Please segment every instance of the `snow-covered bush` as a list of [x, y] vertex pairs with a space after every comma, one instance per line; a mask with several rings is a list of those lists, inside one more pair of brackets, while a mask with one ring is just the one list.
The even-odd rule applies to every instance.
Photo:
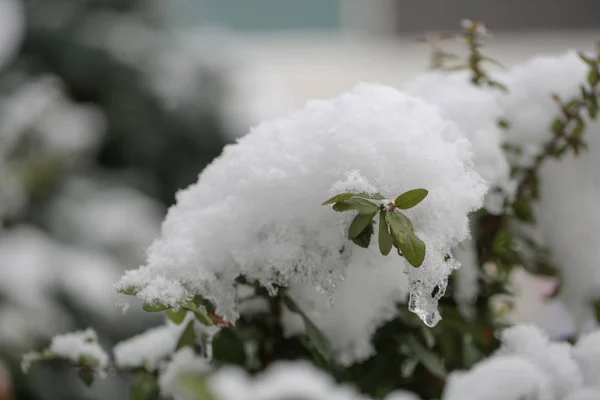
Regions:
[[[569, 53], [556, 57], [539, 57], [499, 74], [486, 72], [481, 40], [486, 33], [482, 24], [465, 21], [462, 35], [469, 52], [463, 74], [454, 65], [417, 77], [403, 92], [380, 84], [363, 83], [332, 99], [313, 100], [292, 114], [260, 123], [200, 172], [197, 182], [178, 193], [140, 268], [127, 271], [115, 284], [118, 293], [134, 296], [149, 313], [165, 312], [164, 324], [120, 342], [110, 352], [103, 350], [92, 329], [56, 337], [45, 351], [25, 356], [26, 370], [41, 362], [60, 360], [78, 368], [84, 383], [121, 371], [132, 375], [132, 399], [276, 400], [305, 399], [581, 400], [600, 398], [600, 331], [585, 332], [599, 307], [596, 226], [598, 184], [595, 157], [600, 71], [600, 53]], [[129, 204], [122, 191], [91, 190], [93, 199], [118, 199], [110, 208], [91, 201], [88, 208], [77, 206], [83, 183], [75, 181], [52, 206], [55, 213], [48, 226], [61, 237], [80, 246], [101, 248], [113, 257], [150, 239], [149, 228], [134, 229], [127, 224], [111, 223], [119, 213], [149, 215], [156, 209], [151, 201]], [[520, 295], [512, 292], [512, 279], [522, 271], [555, 278], [547, 296], [559, 296], [578, 323], [571, 341], [555, 341], [535, 325], [507, 326], [504, 310]], [[47, 282], [24, 279], [36, 296], [24, 296], [9, 283], [4, 290], [20, 302], [46, 303]], [[165, 94], [182, 83], [159, 80], [156, 90]], [[143, 36], [144, 31], [134, 24], [126, 32]], [[128, 44], [108, 40], [112, 48]], [[30, 263], [34, 269], [41, 263], [33, 257]], [[9, 243], [7, 255], [19, 247]], [[53, 258], [36, 252], [45, 261]]]

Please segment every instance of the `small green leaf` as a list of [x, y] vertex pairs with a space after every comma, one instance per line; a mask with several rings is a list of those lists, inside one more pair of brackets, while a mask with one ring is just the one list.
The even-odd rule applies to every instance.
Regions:
[[121, 289], [118, 290], [119, 293], [127, 295], [136, 295], [141, 289], [138, 287], [132, 286], [131, 286]]
[[586, 54], [582, 52], [578, 52], [578, 55], [581, 60], [591, 67], [595, 67], [595, 63], [593, 59], [591, 59], [585, 55]]
[[348, 200], [339, 201], [333, 205], [333, 210], [340, 212], [351, 210], [355, 210], [362, 214], [372, 214], [377, 212], [380, 207], [372, 202], [363, 198], [355, 197]]
[[140, 371], [135, 374], [130, 392], [130, 400], [144, 400], [157, 399], [159, 392], [159, 386], [157, 382], [156, 377], [152, 374], [146, 371]]
[[351, 198], [356, 194], [350, 193], [343, 193], [337, 195], [322, 203], [322, 205], [327, 205], [350, 199]]
[[560, 118], [556, 118], [553, 122], [551, 128], [552, 131], [556, 133], [557, 132], [561, 132], [564, 128], [564, 123]]
[[403, 214], [399, 212], [388, 212], [387, 215], [387, 219], [391, 232], [391, 233], [394, 238], [395, 232], [410, 231], [414, 231], [414, 228], [410, 219]]
[[387, 211], [380, 211], [379, 238], [379, 248], [382, 255], [388, 255], [393, 247], [393, 240], [392, 236], [389, 231], [389, 229], [386, 218]]
[[81, 366], [87, 369], [93, 369], [98, 367], [99, 365], [99, 360], [92, 356], [85, 354], [84, 354], [80, 356], [79, 361], [80, 366]]
[[204, 302], [200, 296], [196, 296], [193, 302], [186, 302], [182, 307], [183, 309], [194, 312], [196, 319], [200, 322], [205, 325], [210, 326], [215, 325], [207, 310], [205, 306], [202, 303]]
[[184, 320], [187, 314], [187, 310], [183, 309], [179, 310], [180, 311], [167, 310], [167, 315], [169, 319], [173, 322], [178, 325], [182, 323]]
[[498, 126], [503, 129], [507, 129], [510, 128], [510, 123], [505, 119], [499, 119], [498, 122]]
[[379, 193], [372, 193], [362, 192], [355, 195], [357, 197], [370, 199], [379, 200], [384, 200], [385, 198], [384, 196]]
[[92, 384], [95, 378], [93, 370], [82, 368], [83, 369], [79, 369], [78, 374], [79, 379], [89, 388]]
[[415, 189], [406, 192], [397, 197], [395, 201], [396, 206], [401, 209], [407, 209], [411, 208], [415, 206], [425, 199], [429, 192], [425, 189]]
[[576, 138], [581, 136], [585, 128], [585, 123], [583, 119], [581, 118], [579, 118], [576, 123], [576, 125], [573, 129], [572, 133], [572, 136]]
[[352, 204], [353, 208], [361, 214], [373, 214], [379, 211], [380, 207], [372, 202], [368, 200], [360, 198], [354, 198], [347, 201], [348, 203]]
[[301, 310], [293, 299], [286, 294], [283, 298], [285, 303], [291, 311], [298, 313], [303, 319], [310, 345], [314, 347], [317, 351], [325, 360], [329, 361], [331, 354], [331, 346], [326, 336], [321, 332], [307, 315]]
[[357, 237], [366, 229], [368, 225], [372, 223], [373, 218], [375, 217], [375, 213], [371, 214], [360, 214], [356, 215], [349, 228], [349, 236], [352, 240]]
[[214, 323], [204, 307], [198, 307], [198, 310], [194, 313], [196, 317], [196, 319], [204, 325], [209, 326], [215, 325], [214, 324]]
[[213, 354], [214, 360], [228, 364], [234, 364], [244, 366], [246, 362], [246, 354], [244, 344], [233, 329], [225, 328], [219, 331], [215, 336], [212, 342]]
[[175, 397], [184, 400], [218, 400], [217, 396], [212, 391], [208, 385], [206, 379], [202, 376], [192, 373], [182, 373], [177, 376], [174, 391]]
[[407, 232], [409, 233], [399, 235], [399, 248], [402, 252], [403, 255], [410, 264], [415, 267], [420, 267], [424, 260], [426, 252], [426, 247], [424, 242], [420, 239], [412, 232]]
[[353, 205], [350, 203], [346, 201], [339, 201], [333, 205], [333, 210], [338, 212], [342, 212], [347, 211], [354, 209]]
[[445, 378], [446, 372], [441, 359], [440, 359], [439, 355], [423, 346], [413, 335], [409, 335], [407, 339], [408, 344], [415, 356], [428, 371], [434, 375], [441, 378]]
[[588, 73], [587, 80], [590, 86], [594, 87], [598, 83], [599, 79], [598, 73], [594, 70], [593, 70]]
[[193, 345], [196, 341], [196, 334], [194, 328], [194, 322], [192, 319], [188, 324], [180, 336], [176, 346], [176, 351], [184, 347]]
[[363, 230], [356, 238], [352, 238], [351, 240], [360, 247], [367, 248], [369, 247], [371, 238], [374, 232], [373, 225], [369, 224], [366, 229]]
[[159, 303], [155, 302], [151, 303], [146, 302], [148, 303], [144, 303], [142, 307], [144, 311], [151, 312], [159, 312], [164, 311], [170, 308], [169, 306]]

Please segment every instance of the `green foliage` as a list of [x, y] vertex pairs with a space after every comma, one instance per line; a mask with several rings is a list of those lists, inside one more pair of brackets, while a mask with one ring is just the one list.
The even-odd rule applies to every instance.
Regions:
[[192, 346], [195, 344], [197, 337], [194, 328], [194, 322], [195, 321], [191, 320], [183, 331], [179, 338], [175, 349], [178, 350], [184, 347], [188, 346]]
[[[426, 252], [426, 244], [415, 234], [413, 224], [407, 216], [398, 210], [403, 209], [409, 209], [415, 207], [427, 197], [428, 191], [424, 189], [414, 189], [399, 195], [394, 202], [390, 201], [385, 202], [386, 197], [378, 193], [369, 194], [365, 193], [345, 193], [339, 194], [326, 201], [322, 205], [333, 205], [334, 210], [340, 212], [354, 210], [359, 211], [348, 228], [348, 236], [354, 243], [361, 247], [368, 248], [374, 231], [375, 218], [379, 213], [379, 248], [382, 255], [388, 255], [392, 247], [396, 247], [399, 255], [403, 256], [413, 267], [419, 267], [423, 263]], [[379, 200], [381, 204], [377, 204], [369, 200]]]
[[312, 321], [289, 296], [285, 295], [282, 300], [290, 310], [300, 315], [303, 319], [307, 335], [309, 339], [309, 345], [313, 347], [321, 355], [325, 361], [330, 362], [332, 353], [329, 341], [321, 331], [316, 326]]
[[402, 194], [396, 198], [395, 203], [396, 207], [403, 209], [409, 209], [417, 205], [422, 201], [423, 201], [428, 194], [428, 191], [424, 189], [415, 189], [406, 192]]
[[393, 238], [390, 232], [388, 223], [387, 222], [387, 211], [384, 210], [380, 212], [379, 238], [379, 245], [380, 251], [384, 256], [389, 254], [393, 246]]
[[130, 392], [130, 400], [148, 400], [157, 399], [159, 394], [159, 388], [157, 380], [154, 374], [150, 373], [146, 371], [137, 371], [134, 376]]
[[219, 400], [208, 386], [205, 378], [197, 374], [189, 373], [182, 373], [177, 377], [177, 381], [175, 385], [175, 393], [179, 399], [186, 400]]
[[221, 363], [232, 364], [238, 365], [244, 367], [246, 364], [246, 353], [242, 339], [240, 338], [235, 330], [231, 328], [224, 328], [215, 335], [212, 342], [213, 359]]
[[183, 309], [177, 311], [171, 310], [167, 310], [167, 315], [171, 321], [178, 325], [180, 325], [184, 320], [187, 314], [187, 310]]

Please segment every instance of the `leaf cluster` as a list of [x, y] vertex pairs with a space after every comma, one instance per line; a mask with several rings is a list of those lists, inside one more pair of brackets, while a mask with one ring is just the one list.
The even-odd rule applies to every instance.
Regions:
[[401, 194], [393, 202], [387, 199], [379, 193], [343, 193], [335, 196], [323, 203], [323, 205], [333, 205], [333, 210], [340, 212], [351, 211], [358, 211], [348, 229], [348, 237], [357, 245], [365, 248], [369, 247], [374, 230], [375, 218], [379, 215], [379, 225], [378, 233], [380, 253], [384, 256], [388, 255], [394, 246], [397, 250], [398, 254], [404, 257], [412, 266], [417, 268], [421, 266], [424, 260], [426, 252], [426, 245], [415, 233], [414, 227], [410, 219], [400, 211], [412, 208], [419, 204], [428, 195], [428, 191], [424, 189], [414, 189]]

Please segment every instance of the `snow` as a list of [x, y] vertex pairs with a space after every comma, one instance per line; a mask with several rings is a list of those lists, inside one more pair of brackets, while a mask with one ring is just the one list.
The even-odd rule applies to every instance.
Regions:
[[502, 344], [498, 351], [477, 364], [469, 371], [455, 371], [449, 375], [442, 400], [466, 399], [475, 400], [520, 400], [524, 398], [539, 400], [579, 400], [596, 399], [599, 393], [598, 378], [600, 374], [600, 330], [582, 338], [573, 346], [566, 342], [553, 342], [539, 329], [531, 325], [519, 325], [505, 329], [500, 336]]
[[454, 372], [448, 377], [442, 400], [517, 400], [524, 399], [547, 400], [553, 399], [549, 386], [549, 380], [532, 362], [517, 356], [498, 356], [483, 361], [474, 366], [469, 372]]
[[[176, 305], [190, 295], [200, 294], [215, 303], [217, 313], [230, 320], [237, 319], [234, 281], [240, 274], [267, 287], [307, 283], [331, 297], [350, 268], [370, 269], [390, 263], [409, 274], [410, 308], [432, 326], [438, 321], [437, 298], [430, 295], [437, 285], [443, 294], [449, 273], [459, 265], [443, 260], [453, 247], [469, 236], [467, 214], [481, 206], [487, 186], [472, 168], [470, 146], [454, 125], [442, 119], [437, 110], [422, 101], [382, 85], [360, 84], [351, 91], [332, 99], [311, 101], [302, 109], [289, 116], [260, 124], [234, 145], [226, 147], [222, 155], [202, 172], [197, 183], [178, 193], [177, 204], [170, 209], [162, 227], [161, 235], [148, 250], [148, 262], [139, 269], [127, 272], [118, 284], [118, 288], [139, 287], [138, 297], [145, 301]], [[385, 195], [394, 196], [411, 189], [423, 187], [430, 191], [427, 199], [406, 213], [412, 220], [417, 233], [427, 245], [427, 254], [423, 265], [417, 270], [397, 256], [384, 257], [372, 250], [366, 258], [365, 250], [352, 244], [345, 236], [351, 213], [341, 215], [319, 204], [331, 196], [352, 171], [359, 171], [363, 181]]]
[[0, 0], [0, 68], [5, 67], [11, 60], [19, 48], [23, 39], [25, 31], [25, 17], [22, 2], [22, 0]]
[[105, 369], [108, 365], [109, 360], [108, 356], [98, 343], [98, 338], [96, 333], [93, 329], [89, 328], [84, 331], [81, 331], [54, 336], [47, 350], [75, 363], [79, 363], [82, 357], [90, 357], [97, 361], [97, 368], [101, 371]]
[[34, 142], [43, 152], [52, 155], [58, 155], [70, 159], [82, 160], [97, 148], [105, 130], [105, 122], [103, 114], [95, 106], [72, 103], [67, 97], [62, 83], [58, 78], [51, 75], [46, 75], [40, 77], [28, 79], [7, 96], [0, 99], [0, 149], [5, 154], [15, 147], [26, 134], [33, 134]]
[[159, 367], [160, 363], [169, 357], [175, 350], [176, 345], [183, 329], [187, 326], [185, 322], [179, 325], [170, 323], [150, 329], [145, 332], [127, 339], [119, 343], [113, 348], [113, 352], [116, 366], [126, 368], [142, 367], [150, 371], [154, 371]]
[[[597, 267], [600, 251], [597, 228], [600, 223], [600, 210], [597, 200], [600, 196], [600, 184], [596, 172], [600, 167], [600, 159], [597, 155], [600, 150], [600, 125], [596, 122], [587, 124], [585, 138], [590, 149], [577, 157], [570, 154], [559, 160], [549, 160], [540, 170], [540, 198], [535, 207], [537, 233], [542, 245], [550, 250], [550, 258], [562, 273], [562, 284], [560, 297], [573, 315], [578, 329], [582, 330], [588, 320], [594, 317], [588, 303], [598, 297], [600, 290], [600, 271]], [[579, 95], [579, 85], [586, 81], [586, 66], [573, 51], [555, 56], [538, 56], [508, 72], [505, 79], [511, 89], [509, 94], [500, 98], [501, 103], [511, 127], [507, 132], [507, 138], [510, 142], [523, 148], [524, 156], [516, 161], [527, 166], [532, 156], [540, 150], [542, 144], [551, 138], [550, 123], [559, 111], [550, 94], [555, 92], [565, 101]]]
[[[322, 332], [329, 339], [336, 361], [343, 365], [348, 365], [365, 360], [376, 352], [371, 342], [373, 335], [380, 326], [397, 316], [399, 303], [406, 303], [408, 296], [408, 280], [406, 275], [396, 262], [383, 263], [367, 269], [360, 267], [363, 263], [368, 263], [368, 259], [377, 257], [378, 248], [374, 246], [356, 257], [361, 260], [348, 269], [345, 279], [337, 285], [337, 289], [330, 301], [327, 295], [322, 294], [309, 284], [291, 286], [289, 294]], [[289, 336], [304, 332], [304, 323], [286, 312], [286, 316], [282, 321], [285, 333]]]
[[454, 296], [459, 308], [465, 315], [470, 316], [474, 315], [474, 304], [479, 292], [479, 267], [475, 245], [472, 239], [464, 242], [453, 250], [454, 256], [461, 266], [454, 274]]
[[600, 375], [600, 330], [598, 330], [580, 338], [573, 349], [573, 357], [577, 362], [582, 372], [585, 385], [597, 387], [600, 391], [600, 381], [598, 378]]
[[498, 354], [517, 355], [528, 360], [538, 367], [550, 380], [549, 386], [558, 398], [562, 398], [568, 393], [583, 385], [581, 373], [577, 364], [572, 356], [571, 345], [567, 343], [553, 342], [539, 329], [531, 325], [520, 325], [504, 330], [501, 336], [502, 344]]
[[71, 178], [62, 185], [61, 190], [53, 201], [48, 212], [48, 224], [56, 235], [66, 241], [78, 246], [102, 250], [121, 258], [124, 264], [138, 263], [144, 256], [144, 250], [154, 239], [160, 227], [160, 221], [164, 214], [163, 207], [155, 201], [131, 187], [104, 184], [87, 178]]
[[[265, 371], [251, 378], [242, 369], [231, 367], [225, 367], [209, 375], [208, 367], [204, 364], [202, 359], [195, 358], [191, 352], [181, 350], [159, 379], [162, 394], [175, 394], [175, 398], [185, 398], [177, 396], [178, 391], [176, 380], [178, 374], [188, 372], [205, 375], [210, 390], [221, 400], [268, 400], [291, 399], [316, 400], [367, 400], [351, 387], [337, 384], [331, 376], [305, 361], [291, 362], [280, 361], [272, 365]], [[409, 397], [405, 397], [406, 400], [413, 400]]]
[[584, 388], [572, 394], [565, 398], [565, 400], [596, 400], [600, 398], [600, 390], [599, 390], [592, 388]]
[[141, 310], [124, 318], [115, 306], [119, 295], [114, 292], [113, 285], [123, 270], [118, 260], [105, 253], [87, 249], [68, 246], [56, 241], [38, 228], [22, 224], [3, 231], [0, 237], [0, 296], [4, 299], [0, 308], [0, 346], [19, 348], [31, 346], [34, 340], [50, 337], [58, 332], [72, 329], [74, 324], [68, 311], [56, 296], [57, 292], [63, 294], [82, 312], [90, 313], [91, 317], [108, 324], [115, 324], [123, 328], [143, 324], [152, 317]]
[[420, 400], [419, 396], [416, 395], [410, 392], [401, 390], [397, 390], [387, 395], [384, 399], [385, 400]]
[[456, 124], [471, 143], [473, 148], [475, 169], [489, 184], [491, 189], [501, 189], [502, 193], [492, 190], [486, 195], [485, 206], [491, 213], [500, 214], [503, 210], [503, 204], [506, 197], [511, 197], [515, 188], [515, 182], [511, 181], [509, 165], [502, 148], [503, 138], [498, 122], [502, 116], [502, 110], [495, 95], [497, 90], [487, 88], [477, 87], [471, 83], [467, 72], [454, 73], [442, 72], [431, 72], [420, 75], [409, 84], [406, 90], [409, 94], [417, 96], [439, 107], [442, 115]]
[[174, 354], [171, 360], [160, 373], [159, 378], [159, 384], [162, 396], [172, 396], [176, 394], [177, 390], [177, 380], [181, 373], [187, 373], [203, 375], [209, 372], [211, 368], [207, 359], [200, 357], [198, 357], [190, 347], [183, 347]]

